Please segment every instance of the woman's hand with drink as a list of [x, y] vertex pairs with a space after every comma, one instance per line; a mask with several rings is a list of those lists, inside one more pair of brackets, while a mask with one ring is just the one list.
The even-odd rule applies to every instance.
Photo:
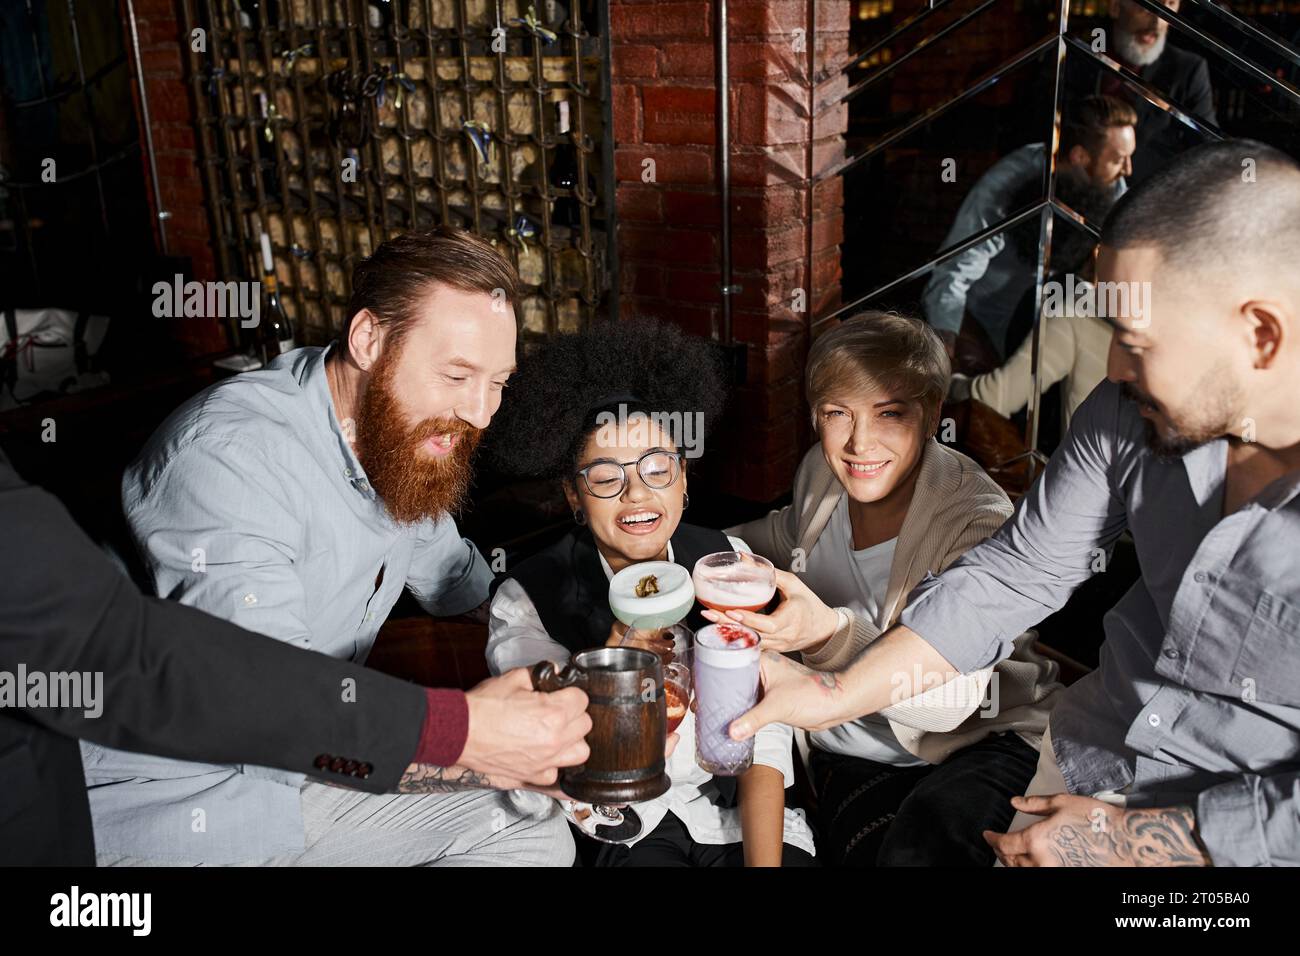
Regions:
[[628, 630], [628, 626], [616, 618], [611, 626], [609, 635], [605, 643], [606, 647], [616, 647], [621, 645]]
[[833, 636], [839, 625], [839, 615], [812, 592], [797, 575], [777, 569], [775, 573], [777, 589], [783, 600], [771, 614], [762, 614], [750, 611], [732, 610], [724, 614], [706, 608], [701, 614], [713, 623], [721, 623], [729, 619], [751, 628], [761, 634], [764, 649], [780, 652], [801, 651], [815, 651]]

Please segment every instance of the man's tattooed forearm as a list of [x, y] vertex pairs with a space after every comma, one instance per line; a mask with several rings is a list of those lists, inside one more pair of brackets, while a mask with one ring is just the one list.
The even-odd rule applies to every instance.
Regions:
[[1205, 866], [1210, 864], [1194, 834], [1194, 815], [1188, 807], [1170, 807], [1106, 815], [1107, 826], [1099, 827], [1070, 824], [1059, 827], [1052, 836], [1052, 850], [1061, 866]]
[[840, 682], [839, 675], [834, 672], [816, 672], [812, 676], [822, 689], [829, 691], [835, 691], [840, 689]]
[[796, 669], [799, 673], [808, 677], [819, 689], [829, 692], [837, 691], [841, 688], [840, 676], [838, 672], [814, 670], [785, 656], [780, 656], [779, 659], [786, 665]]
[[398, 791], [404, 793], [445, 793], [473, 789], [490, 789], [494, 786], [488, 776], [460, 766], [445, 767], [423, 764], [411, 764], [402, 776], [398, 786]]

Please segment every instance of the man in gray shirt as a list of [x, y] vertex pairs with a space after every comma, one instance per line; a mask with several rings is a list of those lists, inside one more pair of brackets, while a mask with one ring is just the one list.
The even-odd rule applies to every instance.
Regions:
[[[183, 405], [162, 425], [124, 476], [123, 499], [128, 521], [158, 593], [274, 638], [345, 660], [363, 662], [382, 624], [405, 586], [431, 615], [455, 615], [479, 609], [487, 599], [491, 570], [450, 518], [467, 493], [472, 449], [497, 408], [515, 361], [515, 275], [509, 263], [486, 241], [469, 233], [443, 229], [395, 237], [357, 267], [343, 342], [288, 352], [264, 369], [221, 382]], [[483, 773], [434, 767], [426, 780], [403, 782], [415, 794], [375, 795], [304, 781], [303, 775], [259, 767], [198, 764], [129, 753], [84, 743], [83, 754], [99, 863], [348, 864], [509, 863], [568, 865], [574, 846], [562, 817], [523, 817]], [[524, 729], [501, 717], [476, 689], [432, 720], [469, 727], [466, 748], [485, 745], [499, 756], [527, 747]], [[240, 687], [230, 686], [227, 705], [240, 707]]]
[[[1026, 258], [1019, 243], [1004, 232], [993, 235], [933, 269], [921, 297], [925, 317], [951, 351], [967, 311], [986, 334], [1000, 357], [1005, 358], [1019, 343], [1006, 343], [1007, 333], [1020, 300], [1034, 282], [1038, 263]], [[1136, 114], [1127, 103], [1109, 96], [1091, 96], [1072, 105], [1061, 130], [1058, 177], [1076, 179], [1120, 196], [1124, 193], [1134, 151]], [[1020, 205], [1040, 199], [1051, 155], [1045, 143], [1033, 143], [1020, 147], [1000, 159], [976, 181], [964, 199], [940, 249], [952, 248], [1017, 211]], [[1032, 226], [1021, 225], [1018, 229], [1038, 228], [1036, 219]]]
[[[1103, 230], [1097, 277], [1143, 295], [1142, 307], [1107, 311], [1114, 329], [1107, 378], [1078, 411], [1063, 445], [1005, 525], [941, 574], [918, 585], [900, 621], [841, 674], [814, 674], [777, 655], [764, 656], [765, 700], [731, 727], [742, 738], [771, 720], [817, 729], [887, 707], [896, 682], [917, 670], [940, 682], [1007, 657], [1014, 636], [1056, 610], [1089, 575], [1101, 569], [1114, 539], [1128, 529], [1137, 547], [1143, 576], [1104, 618], [1105, 638], [1097, 669], [1069, 688], [1053, 712], [1035, 783], [1057, 784], [1012, 802], [1031, 825], [986, 837], [1006, 865], [1300, 865], [1300, 455], [1300, 272], [1300, 164], [1279, 150], [1251, 141], [1228, 141], [1196, 147], [1119, 200]], [[810, 609], [789, 607], [791, 620], [807, 613], [809, 645], [823, 640]]]

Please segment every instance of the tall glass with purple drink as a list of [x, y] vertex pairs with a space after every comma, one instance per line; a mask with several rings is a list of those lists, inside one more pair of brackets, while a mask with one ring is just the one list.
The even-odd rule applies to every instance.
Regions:
[[716, 775], [729, 776], [740, 775], [752, 765], [754, 744], [753, 738], [743, 741], [732, 740], [727, 733], [731, 722], [752, 708], [756, 702], [759, 684], [760, 638], [755, 631], [734, 623], [724, 623], [703, 628], [695, 634], [693, 669], [696, 707], [696, 760], [701, 768]]

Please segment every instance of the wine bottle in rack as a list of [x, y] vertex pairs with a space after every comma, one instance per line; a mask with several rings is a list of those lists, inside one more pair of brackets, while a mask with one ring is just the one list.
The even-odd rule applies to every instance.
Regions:
[[237, 0], [239, 24], [242, 29], [256, 30], [263, 28], [279, 29], [280, 17], [279, 0]]
[[553, 224], [576, 230], [580, 224], [579, 202], [574, 194], [578, 181], [577, 150], [572, 139], [570, 123], [570, 105], [568, 99], [557, 102], [557, 136], [548, 177], [551, 188], [559, 194], [552, 201], [551, 219]]
[[386, 36], [391, 34], [395, 23], [401, 24], [399, 0], [367, 0], [367, 11], [368, 25], [371, 30], [381, 32]]
[[562, 0], [544, 0], [541, 7], [543, 20], [547, 27], [558, 33], [568, 17], [568, 10]]
[[297, 347], [292, 324], [282, 306], [269, 234], [264, 231], [260, 234], [262, 266], [263, 270], [261, 308], [258, 328], [261, 357], [264, 365], [268, 364], [276, 357]]
[[279, 134], [272, 125], [272, 139], [268, 141], [265, 135], [269, 114], [269, 103], [266, 91], [258, 91], [257, 98], [261, 123], [253, 132], [253, 150], [262, 179], [263, 191], [268, 199], [279, 203], [281, 197], [279, 171], [274, 137]]

